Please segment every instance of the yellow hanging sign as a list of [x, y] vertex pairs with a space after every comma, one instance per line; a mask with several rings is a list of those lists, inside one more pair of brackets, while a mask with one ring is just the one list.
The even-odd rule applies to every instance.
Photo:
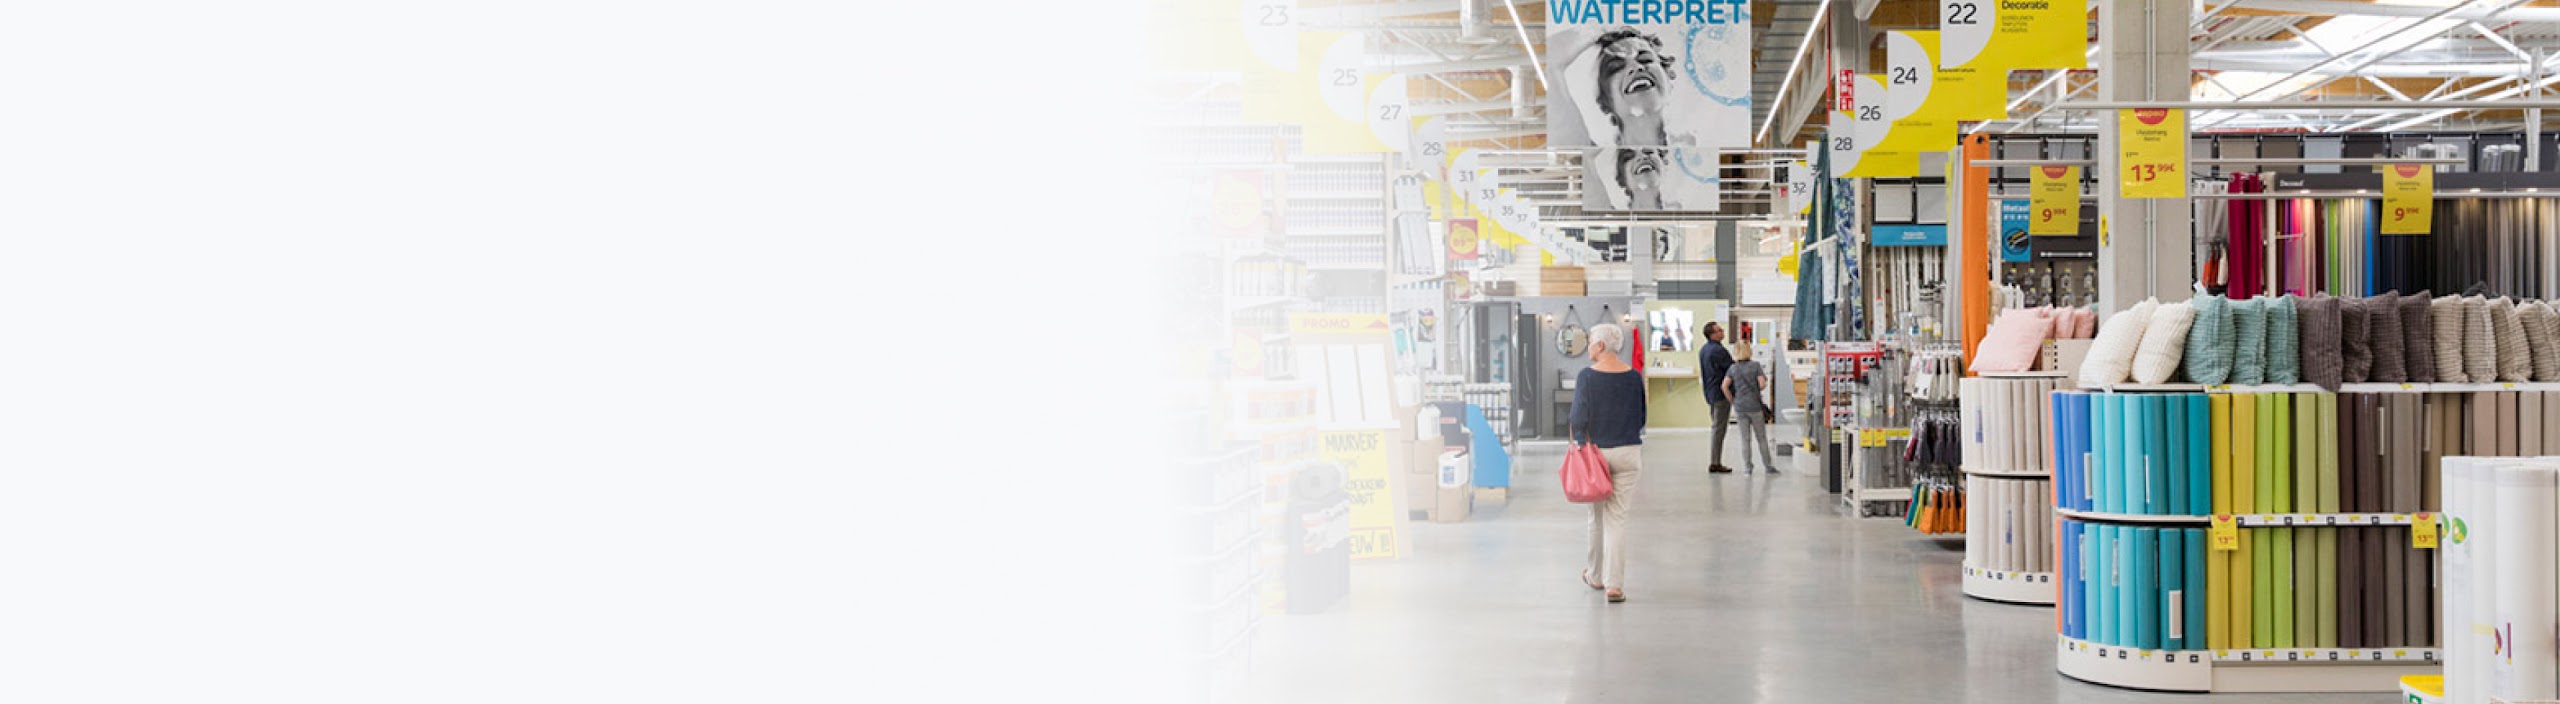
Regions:
[[1944, 38], [1941, 65], [1947, 68], [1971, 68], [1989, 71], [1993, 81], [2005, 83], [2008, 69], [2087, 69], [2088, 10], [2086, 4], [2069, 0], [1939, 0], [1939, 17]]
[[2412, 516], [2412, 547], [2416, 549], [2433, 549], [2439, 547], [2439, 527], [2434, 513], [2419, 513]]
[[2119, 111], [2118, 135], [2120, 172], [2118, 176], [2120, 197], [2131, 199], [2154, 198], [2185, 198], [2187, 194], [2185, 167], [2188, 141], [2184, 110], [2158, 109], [2128, 109]]
[[2045, 165], [2032, 168], [2029, 234], [2041, 236], [2074, 236], [2079, 234], [2081, 195], [2080, 189], [2081, 167]]
[[2228, 514], [2212, 516], [2209, 528], [2209, 537], [2212, 551], [2225, 552], [2238, 551], [2240, 544], [2240, 540], [2236, 516]]
[[2434, 170], [2432, 166], [2421, 164], [2393, 164], [2383, 167], [2384, 181], [2382, 219], [2379, 232], [2385, 235], [2431, 235]]
[[1952, 103], [1944, 99], [1937, 85], [1936, 54], [1937, 32], [1887, 32], [1887, 71], [1884, 75], [1884, 112], [1890, 121], [1890, 136], [1877, 148], [1889, 151], [1946, 151], [1955, 145], [1957, 126]]

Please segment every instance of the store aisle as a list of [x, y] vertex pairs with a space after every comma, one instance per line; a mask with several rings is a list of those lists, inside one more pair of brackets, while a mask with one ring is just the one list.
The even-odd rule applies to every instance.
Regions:
[[1988, 702], [2395, 702], [2396, 695], [2175, 695], [2126, 691], [2069, 680], [2053, 673], [2052, 609], [1995, 604], [1965, 598], [1959, 585], [1962, 540], [1924, 536], [1891, 519], [1843, 519], [1836, 497], [1823, 492], [1819, 475], [1708, 475], [1703, 433], [1649, 435], [1645, 481], [1636, 500], [1627, 603], [1612, 606], [1577, 580], [1586, 550], [1585, 508], [1564, 502], [1553, 483], [1559, 448], [1521, 459], [1546, 473], [1520, 477], [1509, 507], [1478, 510], [1471, 523], [1413, 525], [1413, 557], [1353, 566], [1351, 596], [1325, 615], [1265, 617], [1255, 646], [1254, 702]]

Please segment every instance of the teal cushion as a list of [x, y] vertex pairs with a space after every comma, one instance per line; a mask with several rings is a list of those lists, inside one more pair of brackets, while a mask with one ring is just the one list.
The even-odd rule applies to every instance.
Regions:
[[2196, 383], [2215, 385], [2227, 383], [2232, 375], [2235, 357], [2234, 344], [2236, 337], [2233, 303], [2221, 296], [2201, 295], [2190, 300], [2195, 310], [2195, 319], [2189, 330], [2182, 366], [2188, 379]]
[[2271, 297], [2267, 304], [2267, 337], [2266, 384], [2301, 384], [2298, 312], [2293, 296]]
[[2257, 297], [2231, 303], [2235, 335], [2232, 347], [2235, 355], [2230, 384], [2265, 384], [2266, 380], [2269, 334], [2267, 297]]

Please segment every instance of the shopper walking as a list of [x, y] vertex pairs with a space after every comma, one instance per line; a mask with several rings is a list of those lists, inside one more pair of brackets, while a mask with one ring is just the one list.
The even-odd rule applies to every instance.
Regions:
[[1711, 322], [1705, 325], [1702, 332], [1708, 343], [1699, 350], [1700, 372], [1706, 401], [1711, 409], [1711, 451], [1709, 472], [1714, 473], [1730, 473], [1732, 469], [1722, 464], [1732, 409], [1731, 400], [1724, 387], [1724, 380], [1735, 359], [1723, 344], [1724, 332], [1720, 324]]
[[1744, 443], [1741, 449], [1745, 466], [1749, 469], [1752, 450], [1756, 447], [1760, 454], [1762, 471], [1776, 474], [1773, 446], [1768, 435], [1767, 426], [1775, 421], [1774, 404], [1768, 397], [1771, 391], [1764, 366], [1753, 360], [1753, 348], [1747, 342], [1731, 348], [1735, 363], [1728, 371], [1724, 384], [1724, 391], [1739, 419]]
[[1588, 564], [1581, 579], [1594, 590], [1605, 590], [1609, 602], [1623, 602], [1627, 519], [1641, 469], [1642, 434], [1647, 418], [1645, 381], [1623, 356], [1632, 342], [1626, 330], [1614, 324], [1601, 324], [1588, 329], [1592, 367], [1579, 372], [1568, 422], [1569, 437], [1576, 443], [1590, 443], [1601, 449], [1614, 490], [1609, 498], [1592, 504]]

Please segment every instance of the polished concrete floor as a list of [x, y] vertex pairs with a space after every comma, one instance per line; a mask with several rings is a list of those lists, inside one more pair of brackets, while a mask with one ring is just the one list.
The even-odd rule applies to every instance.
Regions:
[[2311, 702], [2387, 704], [2397, 695], [2189, 695], [2135, 692], [2082, 683], [2054, 673], [2052, 609], [1982, 602], [1961, 595], [1962, 540], [1921, 535], [1891, 518], [1844, 518], [1837, 497], [1823, 492], [1819, 475], [1709, 475], [1703, 434], [1656, 433], [1648, 437], [1645, 473], [1633, 509], [1626, 604], [1611, 605], [1578, 582], [1586, 551], [1585, 507], [1566, 503], [1552, 483], [1560, 447], [1527, 455], [1508, 506], [1479, 509], [1467, 524], [1414, 524], [1411, 557], [1353, 566], [1351, 595], [1326, 614], [1266, 617], [1256, 638], [1252, 702], [1584, 702], [1847, 703], [1966, 702]]

